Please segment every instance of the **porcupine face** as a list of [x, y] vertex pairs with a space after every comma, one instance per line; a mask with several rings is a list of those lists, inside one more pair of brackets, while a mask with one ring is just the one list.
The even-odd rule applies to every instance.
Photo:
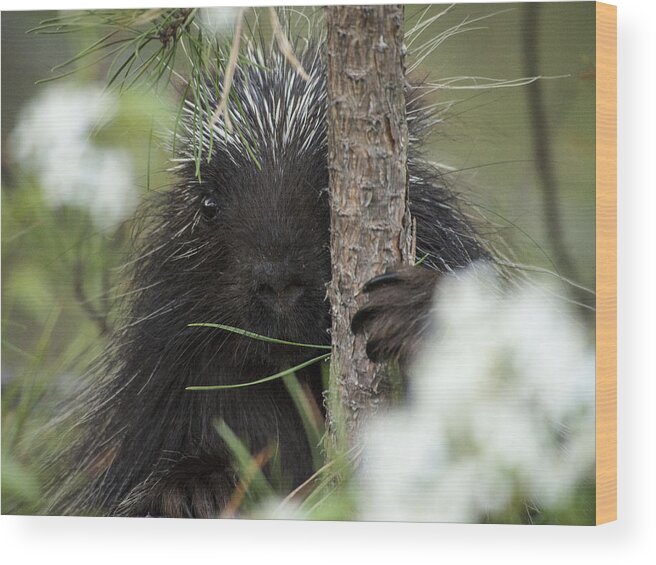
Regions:
[[217, 260], [216, 276], [207, 287], [207, 297], [221, 306], [216, 310], [224, 317], [213, 321], [228, 324], [271, 337], [306, 343], [326, 343], [329, 323], [326, 284], [330, 280], [329, 215], [326, 189], [327, 173], [323, 164], [291, 157], [282, 164], [263, 160], [261, 168], [223, 169], [219, 154], [212, 171], [203, 182], [202, 194], [198, 200], [200, 215], [197, 230], [204, 240], [211, 242], [208, 247]]
[[[185, 208], [193, 226], [192, 237], [203, 246], [206, 257], [198, 261], [197, 271], [192, 278], [201, 281], [208, 305], [206, 321], [230, 325], [271, 337], [305, 343], [327, 343], [330, 323], [326, 286], [330, 279], [328, 184], [325, 124], [325, 78], [319, 50], [311, 46], [302, 54], [304, 66], [310, 77], [306, 82], [280, 53], [266, 53], [251, 46], [250, 57], [257, 65], [238, 67], [231, 88], [231, 99], [239, 100], [239, 104], [229, 104], [224, 113], [215, 120], [188, 102], [186, 127], [187, 145], [200, 143], [211, 158], [202, 161], [199, 181], [195, 176], [193, 159], [188, 152], [184, 159], [181, 208]], [[233, 336], [229, 340], [239, 349], [239, 357], [254, 356], [263, 361], [280, 355], [307, 358], [307, 350], [276, 346]]]

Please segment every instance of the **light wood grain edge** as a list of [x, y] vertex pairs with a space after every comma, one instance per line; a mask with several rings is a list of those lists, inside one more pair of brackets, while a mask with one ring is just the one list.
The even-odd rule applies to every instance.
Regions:
[[617, 309], [617, 172], [617, 127], [616, 123], [617, 109], [617, 18], [615, 6], [596, 2], [596, 289], [597, 293], [596, 326], [596, 523], [600, 524], [615, 520], [617, 515], [617, 333], [616, 327]]

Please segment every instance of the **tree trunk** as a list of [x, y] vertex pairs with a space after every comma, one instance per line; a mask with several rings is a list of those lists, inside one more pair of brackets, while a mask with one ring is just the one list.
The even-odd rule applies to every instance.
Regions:
[[384, 367], [370, 362], [365, 353], [365, 339], [361, 336], [354, 336], [350, 328], [351, 319], [363, 302], [362, 287], [370, 278], [412, 261], [412, 232], [408, 203], [407, 152], [408, 136], [405, 108], [403, 51], [403, 7], [399, 5], [377, 6], [336, 6], [327, 8], [328, 163], [330, 175], [332, 280], [329, 290], [332, 311], [331, 422], [335, 423], [337, 413], [346, 426], [345, 432], [352, 442], [366, 416], [374, 411], [383, 399]]

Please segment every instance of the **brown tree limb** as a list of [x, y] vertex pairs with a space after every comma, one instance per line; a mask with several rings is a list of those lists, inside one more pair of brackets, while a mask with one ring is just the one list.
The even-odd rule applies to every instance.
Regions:
[[399, 5], [376, 6], [335, 6], [327, 8], [328, 165], [330, 174], [332, 281], [329, 290], [332, 310], [331, 421], [335, 422], [335, 412], [340, 411], [349, 439], [353, 439], [367, 415], [374, 411], [384, 398], [384, 367], [374, 364], [366, 357], [364, 336], [354, 336], [350, 328], [351, 319], [362, 302], [360, 291], [365, 282], [375, 276], [412, 261], [412, 224], [408, 207], [407, 149], [408, 143], [404, 88], [405, 81], [403, 59], [403, 7]]

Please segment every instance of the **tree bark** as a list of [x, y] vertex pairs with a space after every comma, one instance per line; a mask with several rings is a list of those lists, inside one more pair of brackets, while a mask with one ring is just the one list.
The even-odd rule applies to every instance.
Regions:
[[332, 347], [330, 398], [331, 422], [334, 426], [337, 411], [349, 440], [353, 440], [367, 415], [374, 412], [384, 398], [384, 367], [370, 362], [365, 352], [365, 339], [352, 333], [350, 327], [351, 319], [363, 302], [362, 287], [370, 278], [412, 261], [413, 236], [408, 205], [407, 150], [408, 140], [404, 87], [403, 7], [399, 5], [376, 6], [336, 6], [326, 8], [327, 32], [328, 158], [330, 178], [332, 279], [329, 291], [332, 313]]

